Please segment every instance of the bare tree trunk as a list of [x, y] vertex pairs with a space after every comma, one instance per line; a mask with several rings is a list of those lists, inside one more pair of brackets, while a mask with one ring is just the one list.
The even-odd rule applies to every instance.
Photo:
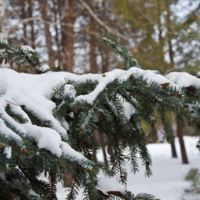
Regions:
[[[23, 23], [23, 39], [22, 40], [24, 45], [27, 45], [27, 34], [26, 25], [27, 27], [26, 23]], [[25, 2], [24, 1], [20, 2], [22, 3], [21, 14], [21, 18], [24, 19], [26, 18], [25, 6]]]
[[164, 61], [164, 51], [163, 53], [164, 49], [164, 44], [165, 46], [164, 38], [162, 36], [162, 29], [161, 16], [162, 12], [161, 5], [161, 1], [163, 0], [157, 0], [157, 19], [158, 23], [159, 37], [159, 50], [160, 54], [159, 55], [161, 56], [161, 60]]
[[92, 154], [93, 157], [92, 158], [93, 162], [97, 163], [95, 162], [97, 162], [97, 158], [95, 149], [93, 147], [93, 156]]
[[[32, 43], [31, 44], [33, 45], [31, 45], [34, 50], [35, 48], [35, 41], [34, 26], [34, 21], [30, 21], [31, 31], [31, 39]], [[33, 5], [32, 0], [30, 0], [28, 1], [29, 5], [28, 12], [29, 10], [29, 17], [30, 17], [34, 16], [32, 15], [33, 11], [32, 7]]]
[[[67, 31], [67, 58], [68, 62], [67, 65], [68, 63], [67, 71], [73, 72], [71, 71], [73, 71], [74, 63], [74, 28], [72, 26], [68, 26]], [[68, 21], [69, 24], [74, 25], [75, 20], [74, 11], [74, 4], [75, 0], [69, 0], [68, 2], [69, 6]]]
[[105, 53], [103, 51], [102, 56], [102, 73], [108, 72], [108, 68], [109, 62], [108, 52], [106, 50]]
[[[70, 27], [67, 28], [67, 35], [66, 32], [66, 27], [62, 27], [64, 28], [62, 31], [62, 39], [64, 43], [62, 44], [66, 45], [63, 50], [63, 58], [66, 55], [67, 62], [63, 62], [63, 67], [65, 71], [69, 71], [71, 72], [73, 71], [74, 63], [74, 28], [70, 26]], [[74, 0], [70, 0], [68, 1], [69, 9], [68, 16], [66, 15], [64, 19], [66, 20], [65, 22], [66, 24], [66, 21], [72, 25], [74, 25], [75, 20], [74, 13]], [[72, 187], [73, 181], [74, 179], [73, 174], [68, 173], [66, 169], [65, 172], [64, 188], [65, 187]]]
[[[56, 174], [54, 173], [50, 173], [50, 177], [51, 191], [54, 195], [55, 193], [55, 197], [56, 197], [57, 188], [56, 187], [57, 182], [56, 178]], [[53, 198], [47, 200], [55, 200], [55, 198], [52, 199]]]
[[[59, 25], [55, 24], [55, 30], [56, 32], [55, 39], [58, 52], [60, 48], [59, 37], [58, 26]], [[54, 22], [58, 21], [57, 20], [57, 17], [59, 14], [58, 10], [56, 10], [57, 1], [55, 0], [53, 0], [53, 4], [54, 6], [53, 10], [54, 14]]]
[[173, 156], [173, 158], [177, 158], [177, 154], [175, 145], [174, 141], [175, 142], [173, 138], [173, 142], [171, 142], [172, 158]]
[[[174, 68], [175, 64], [174, 66], [174, 53], [172, 47], [172, 35], [168, 33], [167, 34], [168, 48], [169, 48], [168, 52], [169, 54], [171, 67]], [[172, 0], [166, 0], [167, 12], [167, 29], [170, 33], [171, 31], [171, 25], [170, 14], [171, 16], [170, 9], [170, 1]], [[174, 141], [172, 142], [174, 143], [171, 143], [172, 156], [173, 158], [177, 158], [177, 154]], [[161, 35], [160, 36], [161, 38]]]
[[73, 174], [68, 173], [67, 170], [65, 170], [64, 175], [65, 177], [63, 186], [66, 187], [72, 187], [73, 181], [74, 179]]
[[95, 31], [95, 22], [93, 18], [90, 18], [90, 33], [91, 31], [90, 38], [90, 72], [93, 73], [98, 73], [96, 60], [95, 45], [96, 47], [95, 42], [95, 37], [93, 33], [91, 33]]
[[174, 68], [174, 54], [172, 46], [172, 37], [171, 30], [172, 32], [171, 26], [171, 22], [170, 17], [171, 13], [170, 10], [170, 6], [171, 0], [166, 0], [167, 12], [167, 31], [168, 29], [167, 37], [169, 52], [168, 50], [169, 54], [171, 67]]
[[[55, 61], [53, 55], [54, 57], [54, 52], [52, 48], [52, 43], [51, 36], [49, 28], [49, 24], [45, 23], [44, 22], [45, 30], [45, 34], [47, 47], [48, 51], [49, 59], [49, 64], [50, 66], [54, 66]], [[47, 0], [41, 0], [42, 4], [41, 5], [41, 9], [42, 17], [46, 22], [47, 20]]]
[[[67, 31], [67, 26], [64, 26], [62, 23], [61, 26], [61, 47], [60, 45], [61, 50], [59, 54], [59, 59], [61, 67], [62, 65], [62, 70], [67, 71], [68, 71], [68, 67], [67, 52], [67, 36], [68, 38]], [[67, 23], [67, 17], [68, 15], [66, 1], [60, 0], [58, 0], [58, 11], [60, 19], [62, 16], [62, 20], [60, 20], [64, 23]]]
[[177, 124], [177, 134], [179, 139], [181, 151], [182, 159], [182, 163], [184, 164], [188, 164], [189, 163], [188, 160], [185, 147], [183, 137], [183, 130], [181, 125], [178, 121]]
[[108, 167], [108, 162], [107, 155], [105, 147], [105, 138], [103, 134], [99, 134], [99, 139], [100, 145], [102, 148], [103, 155], [104, 159], [105, 166]]

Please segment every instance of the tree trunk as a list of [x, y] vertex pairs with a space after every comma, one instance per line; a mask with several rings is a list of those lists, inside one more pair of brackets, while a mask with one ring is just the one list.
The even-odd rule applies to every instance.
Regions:
[[[59, 53], [59, 61], [62, 68], [62, 70], [67, 71], [68, 71], [68, 67], [67, 54], [67, 26], [64, 26], [63, 24], [59, 25], [61, 26], [61, 40], [60, 47], [61, 51]], [[62, 16], [62, 18], [61, 22], [63, 23], [67, 23], [67, 16], [68, 16], [66, 1], [58, 0], [58, 10], [60, 20]]]
[[[23, 45], [27, 45], [27, 34], [26, 25], [27, 27], [26, 23], [23, 23], [23, 37], [22, 42], [23, 40]], [[24, 19], [26, 18], [25, 6], [25, 2], [23, 1], [20, 3], [22, 4], [21, 13], [21, 18]]]
[[163, 0], [157, 0], [157, 19], [158, 23], [159, 37], [159, 52], [161, 53], [159, 53], [161, 61], [165, 62], [164, 61], [164, 48], [165, 44], [164, 39], [162, 36], [162, 30], [161, 15], [162, 15], [161, 2]]
[[169, 51], [168, 52], [169, 54], [171, 67], [174, 68], [174, 54], [172, 46], [172, 36], [171, 31], [172, 33], [171, 22], [170, 17], [171, 13], [170, 10], [170, 6], [171, 0], [166, 0], [167, 12], [167, 20], [166, 18], [167, 26], [167, 39]]
[[92, 157], [93, 161], [93, 162], [97, 163], [97, 160], [96, 151], [93, 147], [93, 156], [92, 154], [93, 158]]
[[[32, 40], [31, 45], [34, 50], [35, 48], [35, 41], [34, 26], [34, 21], [30, 21], [31, 31], [31, 42]], [[29, 5], [29, 9], [28, 7], [29, 15], [29, 17], [33, 17], [32, 13], [33, 13], [32, 7], [33, 5], [32, 0], [30, 0], [28, 1]]]
[[177, 124], [177, 137], [178, 135], [180, 145], [182, 158], [182, 162], [183, 164], [187, 164], [189, 163], [188, 160], [185, 147], [183, 137], [183, 130], [181, 125], [178, 121]]
[[90, 72], [93, 73], [98, 73], [96, 60], [95, 45], [95, 36], [92, 32], [96, 31], [95, 30], [95, 22], [93, 18], [91, 18], [90, 21], [90, 34], [91, 32], [90, 37]]
[[67, 58], [68, 64], [67, 62], [68, 67], [67, 65], [67, 70], [65, 71], [68, 71], [73, 72], [74, 62], [74, 28], [73, 26], [75, 21], [74, 10], [74, 2], [76, 1], [72, 0], [69, 0], [68, 2], [69, 6], [68, 21], [68, 23], [72, 26], [68, 26], [67, 29]]
[[[52, 44], [50, 31], [49, 28], [49, 24], [45, 23], [44, 22], [45, 29], [45, 33], [46, 41], [48, 52], [49, 60], [49, 64], [50, 66], [54, 66], [55, 61], [53, 55], [54, 57], [54, 52], [52, 48]], [[47, 21], [48, 20], [47, 13], [47, 0], [42, 0], [41, 7], [42, 19], [43, 17], [44, 21]]]
[[[73, 72], [74, 62], [74, 28], [70, 26], [68, 27], [67, 28], [67, 35], [65, 31], [67, 27], [63, 27], [62, 35], [62, 39], [66, 45], [66, 46], [63, 47], [63, 56], [67, 55], [66, 56], [67, 62], [64, 62], [63, 65], [64, 71], [66, 71]], [[74, 0], [69, 0], [68, 2], [69, 8], [68, 17], [66, 14], [65, 19], [66, 20], [67, 18], [67, 22], [71, 24], [72, 25], [74, 25], [75, 20], [74, 13]], [[65, 172], [64, 188], [65, 187], [72, 187], [73, 181], [74, 179], [73, 174], [68, 173], [66, 169]], [[66, 21], [65, 22], [66, 24]]]
[[74, 179], [73, 174], [67, 172], [67, 170], [65, 170], [64, 175], [65, 177], [63, 186], [66, 187], [72, 187], [73, 181]]
[[[55, 24], [55, 31], [56, 33], [55, 38], [57, 49], [58, 52], [60, 50], [59, 35], [58, 26], [59, 25]], [[55, 0], [53, 0], [53, 4], [54, 6], [53, 10], [54, 14], [54, 22], [58, 21], [57, 20], [57, 16], [59, 16], [59, 13], [57, 9], [56, 10], [56, 6], [58, 2]]]
[[108, 72], [108, 68], [109, 62], [108, 52], [106, 50], [105, 53], [102, 53], [102, 73]]
[[[104, 160], [105, 166], [108, 167], [108, 162], [106, 150], [105, 143], [105, 134], [99, 134], [99, 132], [97, 131], [95, 131], [94, 134], [97, 141], [99, 145], [102, 149], [103, 156]], [[97, 151], [93, 150], [93, 161], [96, 162], [97, 162], [96, 152]]]
[[[57, 187], [56, 189], [56, 186], [57, 183], [56, 174], [52, 172], [51, 174], [50, 172], [50, 177], [51, 191], [53, 195], [54, 193], [56, 198]], [[50, 198], [47, 200], [55, 200], [55, 198]]]
[[107, 155], [105, 147], [105, 139], [104, 134], [97, 134], [99, 135], [99, 139], [100, 145], [102, 148], [103, 155], [104, 159], [105, 167], [108, 167], [108, 162]]
[[[172, 46], [172, 36], [170, 32], [171, 32], [171, 25], [170, 14], [171, 16], [170, 10], [170, 6], [171, 0], [166, 0], [167, 12], [167, 20], [166, 18], [167, 24], [167, 29], [168, 31], [167, 36], [168, 48], [168, 52], [169, 54], [171, 67], [174, 68], [175, 64], [174, 66], [174, 54]], [[177, 155], [174, 140], [172, 144], [171, 142], [172, 156], [173, 158], [177, 158]], [[178, 129], [177, 130], [178, 132]], [[179, 140], [180, 142], [180, 139]]]
[[172, 156], [173, 158], [177, 158], [177, 154], [175, 144], [174, 138], [173, 141], [171, 144]]

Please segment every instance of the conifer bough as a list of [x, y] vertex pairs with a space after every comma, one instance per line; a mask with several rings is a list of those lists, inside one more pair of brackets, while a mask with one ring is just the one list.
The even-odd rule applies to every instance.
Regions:
[[[76, 199], [79, 189], [83, 187], [83, 199], [113, 199], [117, 196], [121, 199], [135, 199], [155, 200], [154, 196], [146, 193], [134, 194], [113, 183], [109, 178], [116, 177], [118, 183], [126, 186], [127, 178], [126, 165], [128, 161], [134, 174], [138, 171], [138, 160], [142, 162], [146, 170], [144, 176], [151, 176], [151, 158], [146, 147], [145, 134], [141, 126], [143, 120], [149, 127], [149, 132], [155, 133], [155, 123], [161, 123], [165, 131], [164, 137], [170, 142], [173, 138], [172, 129], [165, 113], [170, 110], [184, 124], [189, 124], [199, 130], [199, 113], [200, 79], [185, 73], [172, 72], [165, 77], [154, 71], [141, 69], [138, 64], [128, 51], [114, 38], [104, 36], [103, 41], [111, 46], [115, 54], [123, 58], [126, 70], [118, 69], [102, 74], [92, 74], [78, 75], [66, 72], [52, 72], [45, 69], [46, 73], [35, 75], [19, 73], [10, 69], [0, 68], [0, 190], [0, 199], [49, 199], [57, 199], [55, 187], [57, 182], [64, 180], [64, 169], [74, 176], [73, 186], [65, 199], [71, 200]], [[0, 55], [2, 59], [7, 59], [7, 63], [14, 62], [23, 64], [28, 63], [42, 72], [42, 67], [35, 52], [30, 53], [29, 48], [18, 51], [22, 48], [13, 47], [4, 41], [0, 41], [0, 46], [5, 46]], [[106, 135], [105, 145], [115, 161], [107, 168], [100, 162], [92, 162], [93, 152], [97, 152], [99, 148], [95, 137], [94, 132]], [[49, 182], [40, 179], [42, 173], [49, 178]], [[107, 179], [101, 177], [97, 174], [103, 173]]]

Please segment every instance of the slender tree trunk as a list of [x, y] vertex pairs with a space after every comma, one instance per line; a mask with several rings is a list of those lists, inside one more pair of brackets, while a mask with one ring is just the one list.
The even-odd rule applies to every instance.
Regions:
[[[61, 67], [62, 65], [62, 70], [67, 71], [68, 71], [68, 67], [67, 54], [67, 36], [68, 38], [67, 31], [67, 26], [64, 26], [63, 24], [59, 25], [61, 26], [61, 41], [60, 45], [61, 44], [60, 48], [61, 50], [59, 54], [59, 59]], [[58, 0], [58, 11], [60, 19], [61, 19], [62, 16], [62, 18], [61, 22], [63, 23], [67, 23], [67, 17], [68, 15], [66, 1], [60, 0]]]
[[97, 162], [97, 158], [95, 149], [93, 147], [93, 156], [92, 154], [93, 158], [92, 158], [95, 163]]
[[[22, 41], [23, 39], [23, 44], [26, 45], [27, 45], [27, 33], [26, 26], [27, 26], [25, 22], [23, 25], [23, 37]], [[25, 7], [25, 3], [23, 0], [22, 2], [21, 17], [23, 19], [27, 18], [26, 17]]]
[[95, 30], [95, 22], [93, 18], [90, 18], [90, 33], [91, 31], [90, 38], [90, 72], [93, 73], [98, 73], [96, 59], [95, 47], [96, 47], [95, 43], [96, 39], [94, 34], [92, 32], [96, 31]]
[[[107, 49], [103, 49], [101, 51], [103, 52], [101, 53], [102, 59], [102, 73], [104, 73], [108, 71], [109, 60], [108, 57], [108, 53]], [[106, 151], [105, 146], [105, 138], [101, 138], [100, 140], [102, 141], [102, 149], [104, 158], [105, 166], [108, 166], [108, 160]], [[105, 1], [103, 1], [102, 4], [103, 10], [102, 15], [105, 16], [106, 16], [106, 10], [105, 12], [106, 8]], [[114, 156], [112, 152], [109, 152], [111, 161], [111, 163], [114, 163]], [[93, 38], [90, 38], [94, 40], [96, 39], [94, 34], [93, 33]], [[91, 30], [94, 32], [97, 30], [93, 29]], [[99, 136], [102, 137], [104, 136]], [[92, 20], [94, 20], [93, 18]]]
[[[56, 44], [58, 51], [60, 49], [59, 38], [58, 26], [56, 23], [55, 27], [55, 31], [56, 33], [55, 38]], [[53, 0], [53, 4], [54, 6], [53, 10], [54, 14], [54, 22], [58, 21], [57, 20], [57, 16], [59, 15], [59, 13], [56, 8], [57, 2], [56, 0]]]
[[171, 144], [172, 156], [173, 158], [177, 158], [177, 154], [175, 144], [174, 138], [173, 141]]
[[[67, 62], [63, 62], [63, 67], [65, 71], [68, 71], [73, 72], [74, 62], [74, 28], [70, 26], [71, 27], [63, 27], [62, 34], [62, 39], [64, 43], [63, 52], [62, 56], [65, 57], [66, 55], [66, 58]], [[69, 9], [68, 14], [67, 16], [65, 12], [65, 16], [64, 18], [65, 22], [69, 23], [72, 25], [74, 25], [75, 20], [74, 13], [74, 4], [75, 0], [69, 0], [68, 3]], [[73, 182], [74, 178], [73, 174], [68, 173], [66, 169], [65, 172], [64, 188], [65, 187], [72, 187]]]
[[[69, 0], [68, 3], [69, 8], [68, 15], [65, 16], [65, 21], [72, 25], [67, 27], [67, 35], [66, 32], [66, 26], [63, 30], [62, 34], [62, 38], [64, 41], [66, 45], [65, 47], [64, 45], [64, 56], [66, 55], [67, 62], [65, 62], [63, 66], [65, 71], [68, 71], [73, 72], [74, 62], [74, 30], [73, 26], [75, 21], [74, 12], [74, 4], [75, 0]], [[65, 174], [64, 188], [65, 187], [72, 187], [73, 181], [74, 179], [73, 174], [69, 174], [66, 169]], [[65, 37], [66, 39], [63, 38]]]
[[66, 187], [72, 187], [73, 181], [74, 179], [73, 174], [67, 172], [67, 170], [65, 170], [64, 175], [65, 177], [63, 186]]
[[[50, 178], [51, 188], [51, 192], [56, 195], [54, 196], [56, 197], [57, 188], [56, 187], [57, 182], [56, 175], [55, 173], [50, 173]], [[50, 198], [52, 199], [47, 199], [50, 200], [55, 200], [55, 198]]]
[[[31, 45], [34, 50], [35, 48], [35, 41], [34, 26], [34, 21], [30, 21], [31, 31], [31, 41], [32, 41]], [[33, 5], [32, 0], [30, 0], [28, 1], [29, 5], [29, 9], [28, 7], [29, 14], [29, 18], [30, 17], [34, 16], [32, 15], [33, 11], [32, 7]]]
[[166, 17], [167, 23], [167, 39], [169, 51], [168, 50], [169, 54], [171, 67], [174, 68], [174, 54], [172, 46], [172, 33], [171, 35], [172, 31], [171, 24], [170, 15], [171, 17], [170, 6], [171, 0], [166, 0], [167, 12], [167, 19]]
[[99, 138], [100, 145], [102, 148], [103, 155], [104, 159], [105, 166], [108, 167], [108, 162], [107, 155], [105, 147], [105, 139], [104, 134], [100, 134], [102, 135], [99, 134]]
[[[51, 36], [49, 28], [49, 24], [45, 23], [44, 22], [45, 30], [45, 34], [47, 47], [48, 51], [49, 59], [49, 64], [50, 66], [54, 66], [55, 61], [53, 55], [54, 57], [54, 52], [52, 48], [52, 43]], [[41, 2], [41, 8], [42, 18], [46, 21], [48, 20], [47, 13], [47, 0], [41, 0], [42, 4]]]
[[105, 53], [103, 51], [102, 56], [102, 73], [108, 72], [108, 68], [109, 62], [108, 52], [106, 50]]
[[[171, 0], [166, 0], [167, 12], [167, 20], [166, 18], [167, 24], [167, 28], [168, 32], [167, 34], [168, 50], [169, 48], [168, 52], [169, 54], [171, 67], [174, 68], [175, 64], [174, 66], [174, 54], [172, 46], [172, 35], [170, 34], [171, 32], [171, 22], [170, 17], [171, 13], [170, 10], [170, 6]], [[173, 143], [171, 143], [172, 156], [173, 158], [177, 158], [177, 154], [175, 146], [175, 145], [174, 141]]]
[[164, 51], [163, 53], [165, 43], [164, 40], [164, 38], [162, 36], [162, 31], [161, 16], [162, 12], [161, 7], [161, 1], [163, 0], [157, 0], [157, 19], [158, 23], [159, 37], [159, 55], [162, 57], [160, 58], [163, 62], [164, 60]]
[[177, 137], [178, 135], [180, 145], [182, 158], [182, 162], [183, 164], [187, 164], [189, 163], [188, 160], [185, 147], [183, 137], [183, 130], [181, 125], [178, 121], [177, 124]]
[[74, 10], [74, 4], [75, 0], [69, 0], [68, 2], [69, 6], [68, 21], [68, 23], [72, 25], [72, 26], [68, 26], [67, 29], [67, 58], [68, 62], [67, 65], [68, 63], [67, 71], [73, 72], [71, 71], [73, 71], [74, 63], [74, 29], [73, 27], [75, 21]]
[[[168, 42], [169, 54], [171, 66], [172, 67], [176, 66], [174, 64], [174, 54], [172, 46], [172, 37], [171, 30], [172, 32], [171, 28], [170, 13], [170, 6], [171, 0], [166, 0], [167, 12], [167, 27], [168, 31], [167, 36]], [[177, 122], [177, 134], [178, 136], [181, 149], [182, 159], [183, 164], [188, 164], [187, 154], [186, 153], [183, 137], [183, 130], [179, 122]], [[172, 147], [173, 149], [173, 146]]]

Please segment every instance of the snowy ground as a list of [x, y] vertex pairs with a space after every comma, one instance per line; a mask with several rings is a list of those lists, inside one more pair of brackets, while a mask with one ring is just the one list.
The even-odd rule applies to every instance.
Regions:
[[[162, 200], [189, 200], [189, 198], [184, 194], [184, 190], [190, 188], [191, 183], [184, 180], [185, 177], [191, 168], [198, 168], [200, 171], [200, 153], [196, 147], [195, 147], [198, 140], [198, 137], [193, 137], [185, 136], [184, 139], [189, 160], [189, 164], [185, 165], [182, 164], [180, 149], [178, 138], [175, 139], [175, 143], [178, 155], [178, 159], [171, 159], [171, 148], [168, 143], [156, 144], [149, 144], [148, 147], [150, 153], [152, 157], [153, 165], [152, 169], [154, 174], [149, 178], [144, 178], [144, 167], [140, 166], [140, 172], [135, 174], [129, 173], [128, 180], [128, 189], [134, 193], [145, 192], [153, 194], [158, 198]], [[63, 188], [61, 184], [58, 184], [57, 188], [58, 190], [57, 195], [59, 200], [64, 200], [66, 196], [67, 192], [67, 188]], [[194, 196], [190, 198], [192, 200], [200, 200], [200, 196]], [[76, 200], [82, 200], [81, 191], [78, 196]], [[99, 159], [102, 159], [101, 155], [99, 155]], [[130, 173], [129, 167], [127, 166], [129, 171]]]

